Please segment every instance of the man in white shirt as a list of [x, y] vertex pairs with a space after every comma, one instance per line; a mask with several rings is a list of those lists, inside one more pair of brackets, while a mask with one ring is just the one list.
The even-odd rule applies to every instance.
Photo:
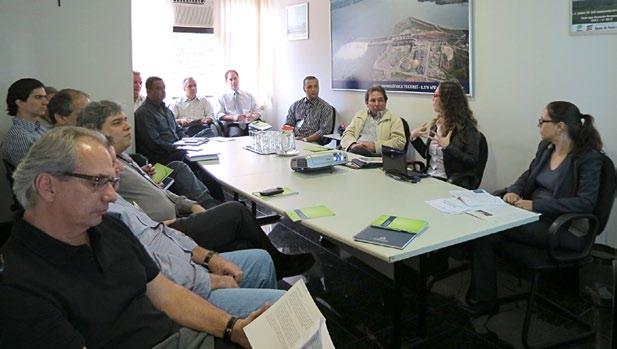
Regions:
[[206, 98], [197, 96], [197, 83], [192, 77], [188, 77], [183, 80], [183, 89], [187, 95], [178, 98], [174, 104], [170, 107], [179, 125], [183, 127], [187, 136], [200, 137], [212, 137], [219, 134], [215, 126], [213, 108]]
[[134, 111], [136, 111], [141, 105], [145, 100], [145, 96], [140, 94], [140, 93], [142, 86], [142, 79], [140, 73], [141, 72], [133, 71], [133, 89], [134, 107]]
[[249, 93], [239, 89], [239, 76], [236, 70], [228, 70], [225, 74], [225, 78], [230, 90], [230, 91], [220, 96], [218, 101], [220, 108], [216, 116], [218, 120], [222, 122], [224, 126], [228, 126], [228, 136], [233, 137], [248, 135], [247, 124], [260, 118], [261, 114], [254, 97]]

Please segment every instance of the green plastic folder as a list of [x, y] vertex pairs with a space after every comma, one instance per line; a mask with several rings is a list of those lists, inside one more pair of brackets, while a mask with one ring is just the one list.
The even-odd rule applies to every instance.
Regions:
[[336, 214], [324, 205], [318, 205], [320, 206], [309, 207], [298, 209], [290, 210], [286, 212], [287, 216], [294, 222], [296, 222], [305, 219], [309, 219], [335, 215]]
[[296, 194], [299, 192], [291, 190], [289, 187], [283, 187], [283, 190], [285, 190], [281, 193], [269, 196], [264, 196], [262, 195], [258, 192], [254, 192], [252, 193], [253, 195], [265, 200], [267, 200], [271, 198], [273, 198], [291, 195]]
[[158, 184], [159, 183], [169, 176], [174, 170], [173, 169], [159, 163], [157, 163], [152, 167], [155, 169], [155, 173], [153, 177], [152, 178], [153, 181]]
[[308, 145], [304, 147], [304, 151], [305, 150], [312, 152], [316, 152], [329, 151], [333, 149], [330, 149], [330, 148], [318, 145]]
[[423, 220], [400, 217], [388, 215], [381, 215], [375, 220], [371, 224], [371, 226], [379, 228], [402, 232], [405, 232], [413, 234], [418, 234], [422, 232], [428, 228], [428, 222]]

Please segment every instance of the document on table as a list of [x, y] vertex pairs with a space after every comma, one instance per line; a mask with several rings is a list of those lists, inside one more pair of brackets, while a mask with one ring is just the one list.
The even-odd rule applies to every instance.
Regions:
[[450, 191], [450, 194], [454, 197], [448, 198], [437, 199], [426, 201], [426, 203], [445, 213], [452, 214], [457, 214], [480, 210], [487, 210], [505, 206], [507, 205], [502, 199], [489, 193], [482, 189], [478, 189], [476, 190], [458, 190]]
[[321, 349], [334, 348], [333, 344], [325, 324], [325, 319], [315, 304], [302, 279], [300, 279], [274, 304], [266, 311], [244, 328], [244, 332], [253, 348], [288, 349], [302, 348]]
[[298, 209], [290, 210], [286, 212], [287, 216], [294, 222], [301, 221], [299, 220], [317, 218], [328, 216], [334, 216], [335, 214], [334, 212], [324, 205], [317, 205], [319, 206], [309, 207]]
[[474, 190], [462, 190], [450, 191], [450, 194], [455, 197], [462, 201], [466, 206], [473, 207], [481, 207], [500, 206], [504, 206], [506, 203], [499, 197], [491, 194], [487, 192], [483, 189], [478, 189]]

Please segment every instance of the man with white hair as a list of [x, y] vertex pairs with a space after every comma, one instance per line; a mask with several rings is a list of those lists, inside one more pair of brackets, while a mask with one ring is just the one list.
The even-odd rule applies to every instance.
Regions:
[[188, 136], [197, 137], [213, 137], [220, 134], [214, 121], [214, 114], [213, 109], [206, 97], [197, 97], [197, 84], [193, 77], [188, 77], [183, 80], [183, 88], [185, 92], [185, 96], [179, 97], [170, 108], [174, 115], [179, 125], [182, 126]]
[[133, 348], [138, 347], [177, 348], [181, 342], [196, 348], [211, 348], [214, 343], [207, 338], [208, 334], [245, 347], [250, 346], [242, 329], [267, 308], [262, 307], [248, 317], [239, 319], [214, 306], [197, 295], [171, 281], [163, 275], [140, 243], [117, 217], [106, 213], [110, 203], [116, 200], [119, 180], [115, 175], [109, 144], [101, 133], [70, 126], [53, 129], [34, 144], [15, 172], [14, 192], [26, 212], [15, 220], [10, 237], [2, 251], [5, 267], [0, 288], [0, 347], [21, 348], [55, 347], [68, 348]]

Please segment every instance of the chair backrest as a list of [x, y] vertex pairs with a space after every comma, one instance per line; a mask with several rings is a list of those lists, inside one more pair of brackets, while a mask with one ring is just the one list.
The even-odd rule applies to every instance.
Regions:
[[330, 132], [330, 134], [333, 134], [336, 128], [336, 110], [333, 106], [332, 108], [332, 126]]
[[597, 235], [602, 233], [606, 225], [610, 215], [614, 201], [616, 182], [615, 167], [613, 162], [607, 155], [603, 154], [603, 160], [600, 181], [600, 188], [597, 201], [596, 206], [593, 212], [598, 219], [598, 226]]
[[3, 163], [6, 171], [6, 178], [9, 184], [13, 200], [13, 204], [11, 204], [10, 209], [13, 212], [17, 211], [21, 209], [21, 206], [17, 200], [16, 197], [13, 192], [13, 185], [14, 181], [13, 178], [13, 174], [16, 168], [9, 162], [5, 159], [3, 159]]
[[478, 188], [480, 185], [482, 180], [488, 157], [488, 146], [487, 141], [483, 133], [478, 131], [480, 136], [479, 145], [479, 163], [476, 169], [476, 174], [475, 179], [474, 188]]
[[404, 149], [405, 153], [408, 149], [410, 142], [409, 140], [410, 138], [411, 133], [409, 125], [407, 121], [403, 118], [401, 118], [403, 125], [405, 136], [406, 140]]

